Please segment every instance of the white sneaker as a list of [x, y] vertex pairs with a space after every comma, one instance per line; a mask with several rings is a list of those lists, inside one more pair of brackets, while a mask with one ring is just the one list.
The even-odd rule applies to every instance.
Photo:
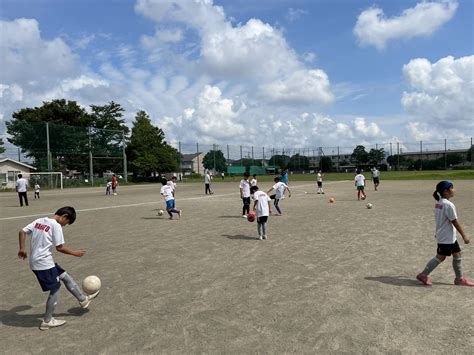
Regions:
[[83, 301], [79, 301], [80, 306], [85, 309], [86, 307], [87, 309], [92, 299], [94, 299], [100, 292], [100, 290], [90, 295], [87, 295], [85, 300]]
[[262, 240], [265, 239], [261, 236], [260, 235], [258, 239], [260, 240]]
[[63, 325], [67, 322], [64, 320], [58, 320], [54, 318], [50, 318], [52, 319], [48, 322], [46, 322], [43, 320], [39, 328], [41, 330], [48, 330], [51, 328], [58, 327]]
[[242, 215], [243, 218], [247, 218], [247, 215]]
[[263, 239], [265, 239], [266, 241], [267, 237], [266, 235], [265, 235], [263, 235]]

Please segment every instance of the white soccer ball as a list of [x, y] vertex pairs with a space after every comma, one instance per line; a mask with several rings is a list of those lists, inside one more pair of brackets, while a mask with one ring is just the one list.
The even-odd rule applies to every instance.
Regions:
[[374, 206], [370, 203], [367, 203], [366, 207], [369, 209], [372, 209], [373, 207]]
[[164, 212], [163, 210], [159, 210], [158, 213], [159, 216], [161, 216], [165, 213]]
[[82, 283], [82, 288], [85, 293], [89, 295], [90, 295], [100, 290], [101, 286], [101, 281], [98, 276], [92, 275], [85, 278]]
[[366, 198], [367, 197], [363, 196], [362, 195], [361, 200], [365, 200]]

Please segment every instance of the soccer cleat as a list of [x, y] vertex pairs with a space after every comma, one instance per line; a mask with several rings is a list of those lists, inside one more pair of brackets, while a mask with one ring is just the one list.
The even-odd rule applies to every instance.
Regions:
[[39, 328], [41, 330], [48, 330], [51, 328], [58, 327], [63, 325], [67, 322], [64, 320], [58, 320], [54, 318], [50, 318], [52, 319], [48, 322], [46, 322], [43, 320]]
[[458, 279], [457, 278], [454, 280], [454, 284], [456, 285], [467, 286], [474, 287], [474, 282], [472, 282], [468, 280], [464, 277], [462, 277]]
[[79, 301], [80, 306], [85, 309], [86, 307], [87, 309], [92, 299], [94, 299], [99, 294], [100, 290], [90, 295], [87, 295], [85, 300], [83, 301]]
[[430, 281], [428, 277], [421, 274], [418, 274], [416, 277], [417, 279], [425, 285], [430, 286], [432, 286], [432, 282]]

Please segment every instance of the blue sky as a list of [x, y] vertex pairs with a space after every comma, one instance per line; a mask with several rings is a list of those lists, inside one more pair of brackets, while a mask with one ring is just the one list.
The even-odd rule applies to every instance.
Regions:
[[400, 140], [406, 142], [448, 139], [466, 141], [473, 135], [474, 99], [474, 2], [469, 0], [414, 1], [410, 0], [291, 0], [174, 0], [105, 0], [101, 1], [83, 0], [3, 0], [0, 6], [2, 66], [0, 74], [1, 109], [0, 122], [8, 120], [12, 112], [22, 107], [41, 105], [42, 101], [62, 97], [78, 101], [81, 105], [102, 104], [113, 100], [126, 107], [128, 123], [132, 121], [137, 110], [145, 110], [156, 124], [165, 131], [168, 140], [187, 142], [305, 147], [351, 144], [373, 144]]

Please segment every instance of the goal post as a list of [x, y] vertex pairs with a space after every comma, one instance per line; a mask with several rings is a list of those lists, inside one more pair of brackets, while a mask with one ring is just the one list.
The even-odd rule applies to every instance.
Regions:
[[38, 184], [40, 188], [57, 189], [63, 189], [63, 172], [31, 172], [27, 174], [23, 174], [28, 181], [30, 190], [34, 190], [35, 185]]

